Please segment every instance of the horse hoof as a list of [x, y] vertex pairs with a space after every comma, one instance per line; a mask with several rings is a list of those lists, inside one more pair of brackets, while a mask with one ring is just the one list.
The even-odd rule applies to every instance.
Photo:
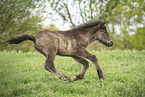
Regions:
[[60, 80], [65, 81], [71, 82], [73, 81], [69, 78], [67, 77], [63, 78], [65, 77], [59, 77], [59, 79], [62, 79]]
[[100, 81], [103, 82], [105, 80], [102, 78], [100, 78]]
[[77, 77], [75, 75], [73, 81], [76, 81], [77, 79]]
[[80, 80], [84, 78], [84, 75], [78, 75], [74, 76], [74, 77], [73, 81]]

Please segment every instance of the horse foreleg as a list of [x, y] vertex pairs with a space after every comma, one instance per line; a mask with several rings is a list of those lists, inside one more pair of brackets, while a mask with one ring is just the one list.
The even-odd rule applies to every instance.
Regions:
[[83, 79], [86, 71], [89, 67], [89, 62], [86, 60], [80, 57], [73, 57], [73, 59], [77, 61], [79, 63], [83, 65], [83, 67], [80, 73], [80, 74], [77, 75], [73, 77], [75, 78], [73, 80]]
[[92, 61], [94, 64], [96, 68], [97, 72], [99, 76], [100, 81], [104, 81], [104, 77], [103, 72], [100, 66], [99, 65], [98, 60], [95, 55], [94, 55], [90, 53], [84, 48], [81, 48], [77, 50], [76, 55], [79, 57], [83, 57], [88, 59]]

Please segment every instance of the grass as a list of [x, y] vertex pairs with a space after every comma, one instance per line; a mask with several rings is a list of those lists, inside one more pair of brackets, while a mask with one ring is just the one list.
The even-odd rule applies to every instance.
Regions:
[[[96, 51], [90, 52], [96, 55], [102, 68], [104, 72], [105, 80], [104, 82], [99, 81], [94, 65], [90, 61], [90, 67], [87, 71], [84, 79], [70, 83], [63, 81], [62, 81], [52, 74], [47, 72], [44, 68], [44, 66], [45, 58], [41, 55], [38, 53], [34, 53], [30, 52], [26, 53], [12, 51], [10, 52], [0, 52], [0, 97], [16, 97], [14, 96], [21, 97], [25, 96], [28, 97], [83, 97], [145, 97], [145, 50], [143, 51], [125, 51], [115, 50], [117, 51], [105, 52], [94, 52]], [[74, 61], [74, 60], [70, 58], [57, 56], [55, 61], [56, 67], [59, 71], [65, 74], [71, 78], [73, 78], [73, 76], [78, 74], [81, 70], [82, 66]]]

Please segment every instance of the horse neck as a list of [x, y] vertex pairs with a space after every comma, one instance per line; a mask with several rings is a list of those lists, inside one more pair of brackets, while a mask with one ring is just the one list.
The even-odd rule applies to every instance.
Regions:
[[96, 29], [96, 27], [93, 27], [91, 28], [86, 31], [87, 33], [86, 34], [89, 38], [89, 42], [91, 43], [95, 41], [97, 38], [97, 34], [99, 29]]

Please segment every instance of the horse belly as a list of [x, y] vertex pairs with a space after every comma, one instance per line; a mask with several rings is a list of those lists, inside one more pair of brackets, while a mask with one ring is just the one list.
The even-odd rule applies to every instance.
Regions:
[[74, 44], [72, 40], [68, 39], [64, 40], [62, 38], [60, 43], [59, 41], [58, 52], [58, 54], [61, 55], [73, 55], [74, 48]]

